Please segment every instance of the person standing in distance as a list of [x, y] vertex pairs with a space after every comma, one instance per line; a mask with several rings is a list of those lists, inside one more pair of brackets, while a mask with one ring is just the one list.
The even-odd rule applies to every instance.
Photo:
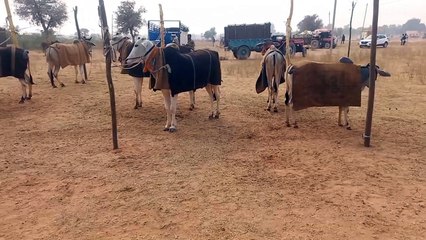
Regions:
[[186, 46], [190, 47], [194, 52], [195, 49], [195, 43], [192, 39], [192, 35], [190, 34], [188, 34], [187, 37], [187, 42]]

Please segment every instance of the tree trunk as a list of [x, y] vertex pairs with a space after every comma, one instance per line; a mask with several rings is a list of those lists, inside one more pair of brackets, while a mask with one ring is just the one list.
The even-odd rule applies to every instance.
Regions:
[[135, 38], [134, 34], [135, 34], [133, 30], [132, 29], [128, 29], [130, 30], [130, 34], [132, 38], [132, 41], [135, 42]]

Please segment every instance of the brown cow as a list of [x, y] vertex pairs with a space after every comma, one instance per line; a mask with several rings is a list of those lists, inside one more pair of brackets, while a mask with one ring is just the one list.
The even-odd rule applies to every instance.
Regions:
[[62, 87], [66, 86], [58, 79], [58, 73], [60, 68], [64, 68], [69, 65], [75, 66], [75, 82], [78, 83], [80, 82], [77, 80], [78, 70], [77, 66], [79, 66], [83, 85], [87, 80], [83, 74], [83, 64], [90, 62], [91, 56], [92, 46], [96, 46], [90, 40], [83, 37], [81, 40], [76, 40], [71, 44], [59, 43], [55, 43], [49, 46], [46, 51], [46, 60], [48, 64], [48, 75], [50, 79], [52, 87], [56, 88], [54, 81], [55, 77]]
[[[361, 92], [366, 86], [369, 87], [370, 72], [370, 65], [362, 66], [353, 64], [351, 60], [347, 58], [341, 58], [340, 63], [330, 63], [306, 62], [295, 66], [291, 66], [287, 69], [288, 77], [286, 80], [286, 125], [290, 127], [290, 118], [293, 118], [293, 125], [296, 129], [298, 126], [296, 121], [293, 117], [293, 110], [299, 110], [310, 107], [333, 106], [339, 106], [338, 126], [345, 126], [349, 131], [351, 128], [348, 115], [349, 106], [361, 106]], [[377, 73], [382, 76], [389, 77], [389, 73], [382, 70], [376, 65], [376, 74], [372, 79], [377, 80]], [[344, 122], [341, 121], [341, 115], [342, 111], [344, 115]]]

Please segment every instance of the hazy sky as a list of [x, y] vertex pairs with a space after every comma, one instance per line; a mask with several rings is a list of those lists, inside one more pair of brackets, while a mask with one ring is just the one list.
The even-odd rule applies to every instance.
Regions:
[[[271, 0], [267, 1], [241, 0], [214, 0], [210, 1], [196, 0], [178, 0], [144, 1], [136, 0], [137, 7], [141, 6], [145, 7], [147, 11], [143, 17], [145, 20], [159, 19], [159, 10], [158, 3], [162, 4], [165, 19], [174, 20], [180, 20], [189, 27], [191, 33], [200, 34], [215, 26], [217, 33], [223, 33], [224, 26], [231, 24], [245, 24], [270, 22], [274, 24], [277, 31], [285, 32], [285, 22], [289, 14], [290, 0]], [[379, 25], [390, 24], [402, 24], [413, 17], [420, 18], [424, 24], [426, 20], [426, 0], [380, 0], [380, 6]], [[57, 31], [63, 34], [73, 34], [75, 30], [73, 11], [74, 5], [79, 7], [78, 16], [80, 27], [89, 29], [91, 33], [99, 33], [97, 8], [99, 0], [63, 0], [67, 4], [69, 20]], [[329, 24], [329, 15], [332, 22], [334, 0], [294, 0], [294, 9], [292, 22], [293, 30], [297, 29], [296, 25], [307, 15], [318, 14], [325, 24]], [[366, 5], [368, 4], [365, 26], [371, 25], [372, 20], [373, 0], [357, 0], [353, 20], [353, 27], [362, 27]], [[349, 24], [352, 0], [337, 0], [336, 27], [342, 27]], [[108, 17], [108, 23], [111, 28], [112, 11], [116, 11], [121, 0], [105, 0], [105, 6]], [[15, 14], [13, 14], [15, 24], [27, 32], [35, 32], [41, 29], [22, 20]], [[5, 24], [6, 11], [4, 4], [0, 2], [1, 27]], [[13, 12], [15, 12], [13, 0], [9, 0]], [[146, 34], [146, 30], [142, 30], [141, 35]]]

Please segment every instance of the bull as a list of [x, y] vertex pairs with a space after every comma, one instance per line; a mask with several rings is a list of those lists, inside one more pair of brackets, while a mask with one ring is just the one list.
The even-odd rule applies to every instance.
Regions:
[[274, 111], [274, 112], [278, 112], [277, 103], [278, 105], [278, 95], [279, 85], [284, 82], [284, 75], [286, 67], [286, 62], [283, 54], [273, 45], [271, 45], [268, 50], [263, 53], [262, 68], [258, 78], [256, 82], [256, 92], [259, 93], [263, 92], [268, 87], [268, 95], [267, 108], [266, 110], [270, 111], [272, 106]]
[[75, 40], [72, 44], [59, 43], [55, 43], [49, 46], [46, 51], [46, 60], [48, 64], [48, 74], [52, 87], [56, 88], [54, 81], [55, 78], [63, 88], [66, 85], [59, 80], [58, 73], [60, 68], [64, 68], [70, 65], [74, 66], [75, 70], [75, 82], [79, 83], [77, 77], [79, 72], [77, 66], [79, 67], [83, 85], [87, 80], [83, 73], [83, 64], [90, 63], [92, 48], [95, 44], [91, 42], [91, 38], [86, 38], [84, 37], [79, 40]]
[[[146, 40], [138, 40], [135, 44], [135, 46], [126, 61], [133, 61], [136, 59], [142, 59], [145, 64], [144, 71], [149, 71], [155, 78], [154, 90], [161, 90], [164, 98], [164, 102], [167, 114], [167, 121], [164, 130], [172, 132], [176, 131], [177, 127], [176, 114], [178, 94], [182, 92], [193, 91], [200, 88], [205, 88], [210, 97], [211, 107], [210, 119], [219, 118], [220, 113], [219, 108], [220, 98], [221, 70], [218, 52], [210, 50], [199, 50], [186, 54], [182, 54], [176, 47], [170, 46], [163, 48], [156, 47], [154, 43]], [[213, 105], [216, 101], [216, 107]]]
[[[368, 64], [363, 66], [354, 64], [350, 59], [345, 57], [340, 59], [340, 63], [330, 63], [306, 62], [300, 65], [295, 65], [291, 66], [287, 69], [288, 77], [286, 80], [286, 92], [285, 96], [286, 112], [286, 126], [291, 127], [290, 118], [293, 118], [293, 127], [298, 128], [297, 123], [293, 116], [295, 110], [299, 110], [310, 107], [335, 106], [339, 107], [338, 126], [345, 126], [349, 131], [351, 127], [349, 120], [349, 106], [361, 106], [361, 92], [365, 87], [369, 87], [370, 73], [370, 65]], [[388, 77], [392, 75], [376, 66], [375, 76], [371, 76], [371, 80], [376, 80], [378, 75]], [[342, 113], [344, 118], [342, 123]]]
[[[142, 93], [143, 77], [150, 77], [150, 72], [143, 72], [144, 65], [143, 62], [137, 62], [131, 66], [127, 66], [124, 62], [133, 48], [134, 45], [130, 38], [123, 35], [115, 35], [111, 40], [111, 44], [113, 48], [113, 62], [117, 61], [117, 54], [118, 56], [118, 60], [123, 68], [121, 72], [123, 74], [128, 74], [133, 77], [134, 84], [135, 100], [135, 104], [134, 109], [142, 108]], [[189, 91], [190, 99], [190, 110], [193, 110], [195, 107], [195, 100], [194, 91]], [[183, 53], [188, 53], [192, 50], [181, 46], [179, 50]], [[140, 38], [137, 39], [140, 40]], [[118, 54], [115, 53], [118, 52]]]
[[[30, 69], [29, 51], [12, 46], [10, 47], [0, 47], [0, 77], [5, 77], [12, 76], [19, 79], [21, 84], [22, 94], [19, 103], [23, 103], [27, 100], [30, 100], [32, 96], [32, 84], [34, 84]], [[28, 75], [26, 72], [28, 68]], [[27, 92], [27, 86], [28, 88], [28, 95]]]

